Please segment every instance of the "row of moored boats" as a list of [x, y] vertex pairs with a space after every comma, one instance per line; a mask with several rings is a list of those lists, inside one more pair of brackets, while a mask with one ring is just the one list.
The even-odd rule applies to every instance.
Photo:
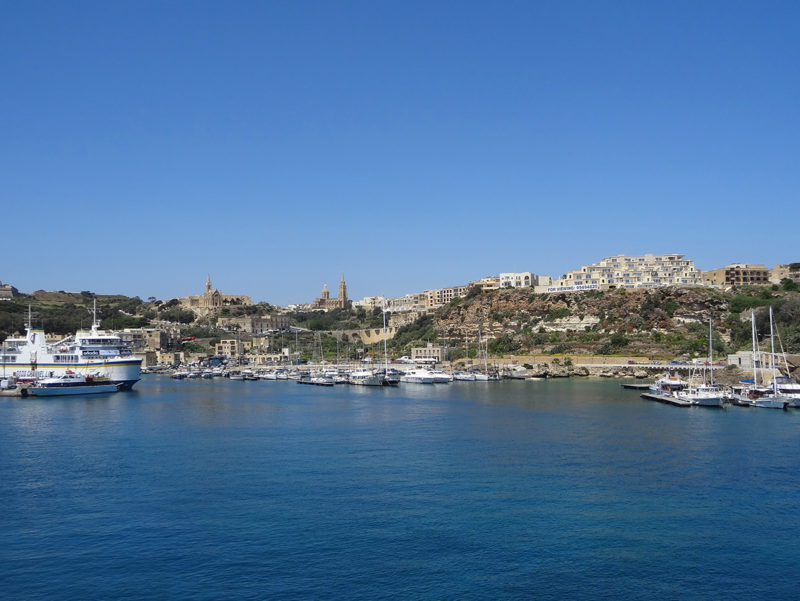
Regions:
[[341, 368], [303, 369], [289, 369], [285, 368], [256, 370], [250, 369], [227, 369], [218, 367], [202, 369], [181, 368], [170, 373], [172, 379], [209, 379], [224, 377], [233, 380], [294, 380], [300, 383], [327, 386], [338, 384], [345, 384], [371, 386], [394, 386], [400, 383], [431, 384], [446, 384], [455, 381], [495, 381], [500, 379], [498, 374], [470, 371], [457, 371], [450, 373], [440, 369], [416, 368], [400, 371], [392, 368], [380, 369], [345, 369]]
[[742, 381], [738, 386], [726, 387], [716, 384], [703, 384], [695, 385], [676, 376], [667, 375], [650, 385], [649, 392], [645, 396], [676, 405], [691, 406], [723, 407], [728, 404], [743, 406], [780, 409], [793, 408], [800, 408], [800, 385], [787, 376], [775, 376], [772, 381], [760, 386], [753, 380]]

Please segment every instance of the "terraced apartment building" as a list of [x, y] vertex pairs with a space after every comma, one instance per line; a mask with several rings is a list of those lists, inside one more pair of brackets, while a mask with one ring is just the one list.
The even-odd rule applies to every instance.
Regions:
[[703, 285], [703, 273], [696, 269], [692, 260], [688, 259], [682, 254], [648, 254], [640, 256], [621, 255], [605, 258], [594, 264], [586, 265], [565, 274], [548, 287], [538, 286], [536, 292], [558, 292], [560, 288], [565, 291], [574, 290], [607, 290], [617, 288], [651, 288], [665, 286], [690, 286]]

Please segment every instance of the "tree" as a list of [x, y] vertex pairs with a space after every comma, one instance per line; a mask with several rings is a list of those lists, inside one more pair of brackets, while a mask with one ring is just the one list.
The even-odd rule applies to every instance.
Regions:
[[800, 291], [800, 285], [793, 280], [788, 278], [781, 279], [781, 288], [786, 291]]

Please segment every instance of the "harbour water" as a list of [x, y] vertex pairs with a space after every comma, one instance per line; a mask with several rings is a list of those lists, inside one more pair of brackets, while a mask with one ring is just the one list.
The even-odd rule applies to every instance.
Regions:
[[0, 399], [0, 593], [4, 600], [71, 599], [437, 599], [796, 599], [800, 576], [800, 411], [681, 408], [646, 401], [612, 381], [513, 381], [440, 385], [402, 385], [398, 388], [298, 386], [290, 381], [173, 380], [148, 375], [130, 392], [92, 398]]

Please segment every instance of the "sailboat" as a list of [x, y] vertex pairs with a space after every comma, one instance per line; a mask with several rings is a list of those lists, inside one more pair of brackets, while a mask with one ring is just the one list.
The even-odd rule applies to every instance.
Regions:
[[780, 334], [775, 327], [775, 332], [779, 345], [779, 355], [782, 357], [783, 369], [786, 375], [780, 375], [775, 376], [768, 386], [773, 386], [773, 381], [777, 383], [777, 390], [780, 395], [789, 398], [789, 402], [787, 407], [794, 408], [800, 408], [800, 384], [791, 375], [785, 352], [781, 341]]
[[710, 374], [710, 384], [706, 384], [706, 370], [704, 365], [703, 374], [703, 384], [700, 386], [692, 386], [677, 393], [677, 397], [690, 402], [694, 405], [709, 407], [724, 407], [725, 396], [722, 390], [719, 386], [715, 386], [713, 380], [713, 339], [712, 320], [709, 318], [709, 343], [708, 370]]
[[[792, 399], [781, 395], [779, 392], [776, 378], [774, 336], [773, 310], [770, 305], [770, 328], [771, 350], [772, 385], [771, 394], [754, 398], [750, 398], [748, 404], [755, 407], [781, 409], [785, 409]], [[751, 316], [753, 323], [753, 330], [755, 334], [755, 323], [754, 312], [751, 311]], [[754, 348], [754, 366], [755, 364], [755, 346]], [[755, 366], [754, 368], [754, 379], [755, 377]]]
[[386, 329], [386, 305], [384, 300], [383, 309], [383, 331], [384, 353], [384, 370], [382, 382], [383, 386], [398, 386], [400, 381], [400, 375], [394, 370], [389, 369], [388, 353]]
[[488, 362], [488, 338], [486, 336], [485, 345], [482, 349], [481, 344], [482, 335], [479, 329], [479, 337], [478, 344], [479, 352], [482, 352], [484, 357], [484, 372], [477, 372], [475, 375], [475, 381], [497, 381], [499, 378], [489, 373]]

